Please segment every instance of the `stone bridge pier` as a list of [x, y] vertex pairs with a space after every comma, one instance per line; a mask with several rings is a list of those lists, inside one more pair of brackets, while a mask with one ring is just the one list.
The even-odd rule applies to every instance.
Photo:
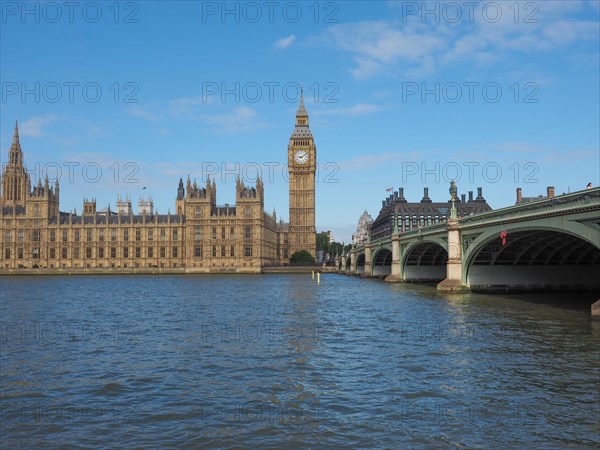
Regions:
[[447, 277], [437, 285], [437, 289], [443, 291], [459, 291], [468, 290], [470, 289], [463, 284], [462, 272], [463, 274], [463, 267], [461, 255], [461, 241], [460, 232], [458, 228], [458, 220], [454, 219], [450, 219], [447, 224], [448, 252], [448, 258], [446, 267], [447, 271]]
[[402, 267], [401, 263], [400, 244], [400, 238], [397, 233], [392, 236], [392, 254], [391, 273], [385, 279], [386, 282], [395, 283], [403, 281]]

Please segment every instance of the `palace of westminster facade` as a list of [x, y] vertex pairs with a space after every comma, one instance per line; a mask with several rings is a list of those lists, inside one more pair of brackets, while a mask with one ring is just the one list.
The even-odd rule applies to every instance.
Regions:
[[263, 266], [288, 265], [290, 256], [296, 251], [306, 250], [314, 257], [316, 253], [315, 200], [316, 147], [309, 127], [308, 116], [301, 96], [294, 129], [288, 147], [289, 195], [289, 224], [264, 211], [264, 185], [259, 176], [254, 187], [248, 187], [238, 178], [236, 182], [236, 205], [217, 206], [216, 183], [207, 179], [204, 188], [187, 178], [186, 186], [180, 178], [176, 197], [175, 214], [158, 215], [150, 201], [140, 201], [137, 215], [133, 213], [130, 200], [118, 200], [116, 213], [107, 209], [96, 211], [96, 200], [84, 200], [82, 215], [60, 212], [59, 207], [59, 182], [39, 181], [33, 189], [25, 166], [16, 123], [8, 160], [2, 174], [0, 201], [0, 273], [29, 269], [93, 269], [106, 268], [130, 270], [137, 269], [176, 268], [191, 272], [233, 271], [240, 272], [260, 272]]

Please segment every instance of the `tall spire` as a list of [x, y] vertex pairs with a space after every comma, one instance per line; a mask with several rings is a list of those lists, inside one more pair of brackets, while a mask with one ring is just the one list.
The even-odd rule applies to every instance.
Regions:
[[300, 92], [300, 101], [299, 106], [297, 111], [296, 116], [306, 116], [308, 115], [306, 110], [304, 104], [303, 87], [301, 87]]
[[298, 108], [296, 114], [295, 127], [296, 129], [294, 134], [299, 132], [303, 137], [307, 137], [307, 135], [310, 135], [308, 116], [308, 114], [305, 108], [304, 103], [303, 88], [301, 88], [300, 95], [300, 100]]
[[18, 119], [16, 119], [15, 124], [13, 139], [13, 145], [20, 145], [19, 140], [18, 121]]
[[185, 193], [183, 181], [181, 177], [180, 179], [177, 191], [177, 200], [181, 200], [184, 199], [185, 195]]
[[19, 166], [22, 166], [23, 157], [22, 156], [22, 152], [19, 140], [18, 124], [18, 120], [16, 120], [13, 138], [13, 142], [10, 149], [9, 154], [9, 163]]

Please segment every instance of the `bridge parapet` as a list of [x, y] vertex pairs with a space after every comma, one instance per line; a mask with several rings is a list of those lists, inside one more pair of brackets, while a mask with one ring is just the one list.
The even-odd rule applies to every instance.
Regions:
[[575, 210], [588, 210], [600, 209], [600, 187], [576, 192], [534, 202], [516, 205], [458, 219], [460, 228], [475, 226], [480, 226], [490, 222], [517, 220], [532, 216], [543, 216], [545, 211], [550, 215], [562, 214], [566, 211]]

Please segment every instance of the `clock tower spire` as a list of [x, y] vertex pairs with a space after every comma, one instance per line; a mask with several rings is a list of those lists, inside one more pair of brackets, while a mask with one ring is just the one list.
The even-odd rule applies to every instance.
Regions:
[[288, 149], [289, 195], [289, 218], [290, 222], [289, 235], [290, 255], [300, 250], [305, 250], [314, 257], [316, 256], [315, 200], [316, 147], [309, 125], [308, 114], [304, 105], [303, 89], [301, 89], [299, 105], [296, 113], [295, 128], [290, 138]]

